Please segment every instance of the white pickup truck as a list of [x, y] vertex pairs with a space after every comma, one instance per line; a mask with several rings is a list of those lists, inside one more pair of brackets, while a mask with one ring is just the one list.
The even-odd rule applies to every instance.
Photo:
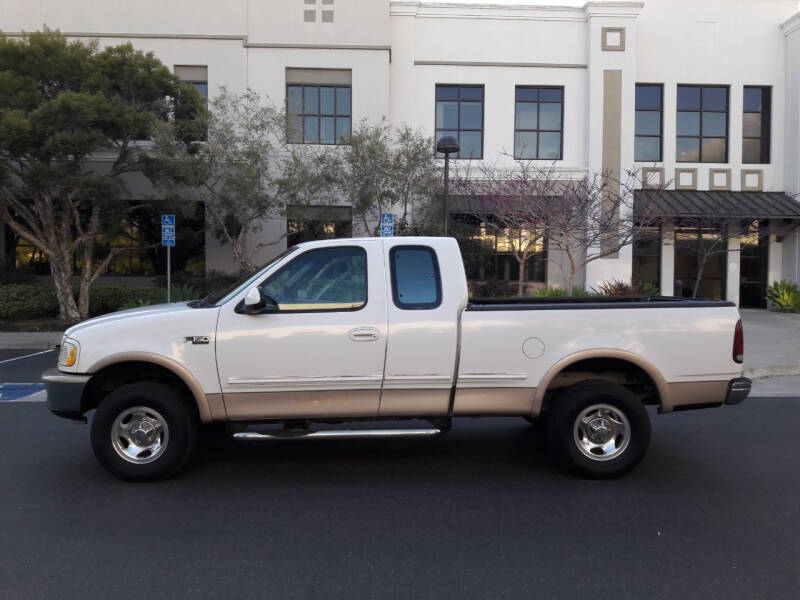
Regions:
[[[586, 476], [610, 477], [622, 474], [641, 461], [650, 440], [650, 423], [644, 405], [657, 405], [661, 412], [736, 404], [748, 395], [751, 382], [742, 376], [743, 337], [738, 311], [734, 303], [656, 298], [470, 299], [459, 247], [453, 238], [398, 237], [318, 241], [296, 245], [229, 292], [202, 300], [123, 311], [82, 322], [65, 331], [57, 368], [43, 374], [50, 410], [57, 415], [86, 422], [85, 413], [95, 409], [91, 430], [92, 447], [99, 461], [116, 476], [137, 480], [164, 478], [174, 473], [189, 459], [200, 425], [225, 424], [233, 436], [246, 439], [313, 438], [340, 436], [436, 435], [449, 430], [451, 417], [519, 416], [542, 425], [553, 457], [563, 465]], [[431, 426], [409, 427], [409, 420], [426, 420]]]

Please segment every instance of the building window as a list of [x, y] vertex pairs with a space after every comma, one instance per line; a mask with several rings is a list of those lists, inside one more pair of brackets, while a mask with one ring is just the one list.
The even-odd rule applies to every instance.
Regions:
[[[674, 275], [675, 297], [692, 297], [718, 300], [724, 298], [726, 289], [727, 241], [718, 228], [708, 227], [679, 227], [675, 228], [675, 266]], [[693, 294], [699, 276], [700, 282], [697, 286], [697, 293]]]
[[290, 143], [321, 144], [349, 144], [351, 135], [351, 87], [340, 85], [293, 85], [289, 84], [287, 90], [288, 138]]
[[632, 279], [637, 282], [654, 284], [660, 291], [661, 285], [660, 269], [661, 261], [661, 232], [659, 227], [641, 227], [636, 230], [633, 245], [633, 266]]
[[663, 106], [663, 86], [659, 84], [637, 84], [635, 96], [635, 155], [634, 160], [640, 162], [662, 162]]
[[728, 159], [728, 95], [729, 91], [727, 86], [711, 86], [679, 85], [677, 97], [677, 140], [676, 161], [681, 162], [726, 163]]
[[744, 86], [743, 142], [743, 164], [770, 164], [771, 110], [771, 87]]
[[523, 281], [531, 283], [545, 283], [547, 273], [547, 244], [542, 231], [532, 231], [524, 229], [499, 228], [493, 225], [491, 214], [482, 219], [470, 214], [454, 213], [452, 217], [452, 226], [454, 234], [458, 239], [468, 280], [473, 281], [493, 281], [514, 282], [519, 280], [520, 264], [516, 257], [524, 247], [527, 251], [527, 259], [524, 264]]
[[287, 209], [287, 245], [290, 246], [304, 242], [315, 240], [352, 237], [352, 211], [350, 206], [289, 205]]
[[521, 159], [561, 160], [563, 155], [563, 99], [564, 91], [562, 87], [539, 87], [517, 86], [515, 96], [515, 125], [514, 158]]
[[[184, 82], [194, 87], [198, 93], [202, 100], [204, 108], [208, 109], [208, 71], [207, 66], [184, 66], [176, 65], [174, 68], [174, 74]], [[207, 141], [207, 130], [203, 130], [200, 134], [200, 141]]]
[[482, 159], [483, 141], [483, 110], [484, 88], [479, 85], [467, 86], [445, 85], [436, 85], [436, 112], [435, 123], [437, 144], [441, 138], [451, 136], [458, 140], [460, 147], [460, 152], [453, 155], [453, 158], [474, 159]]

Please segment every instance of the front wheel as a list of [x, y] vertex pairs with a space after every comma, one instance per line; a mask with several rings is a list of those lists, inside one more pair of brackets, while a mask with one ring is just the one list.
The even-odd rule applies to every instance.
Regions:
[[197, 418], [178, 390], [161, 382], [148, 381], [134, 383], [123, 386], [113, 392], [101, 402], [94, 415], [91, 431], [91, 442], [96, 457], [106, 469], [119, 478], [138, 481], [164, 479], [178, 471], [188, 459], [194, 446], [197, 434]]
[[548, 448], [556, 460], [563, 466], [581, 475], [596, 478], [612, 478], [622, 475], [637, 465], [643, 457], [649, 444], [651, 428], [649, 418], [641, 402], [626, 387], [603, 381], [586, 381], [575, 384], [563, 391], [555, 401], [550, 413], [548, 423]]

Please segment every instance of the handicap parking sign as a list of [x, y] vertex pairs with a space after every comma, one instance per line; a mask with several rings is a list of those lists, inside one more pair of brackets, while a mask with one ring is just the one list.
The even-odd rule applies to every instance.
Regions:
[[161, 214], [161, 221], [162, 227], [175, 227], [175, 214]]
[[381, 237], [392, 237], [394, 234], [394, 215], [390, 213], [382, 213], [381, 216]]

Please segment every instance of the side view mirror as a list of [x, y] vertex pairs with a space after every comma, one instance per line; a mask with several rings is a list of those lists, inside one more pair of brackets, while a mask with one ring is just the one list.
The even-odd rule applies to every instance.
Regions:
[[241, 306], [241, 312], [250, 315], [279, 312], [279, 307], [276, 301], [271, 297], [263, 293], [259, 287], [253, 287], [247, 293]]

